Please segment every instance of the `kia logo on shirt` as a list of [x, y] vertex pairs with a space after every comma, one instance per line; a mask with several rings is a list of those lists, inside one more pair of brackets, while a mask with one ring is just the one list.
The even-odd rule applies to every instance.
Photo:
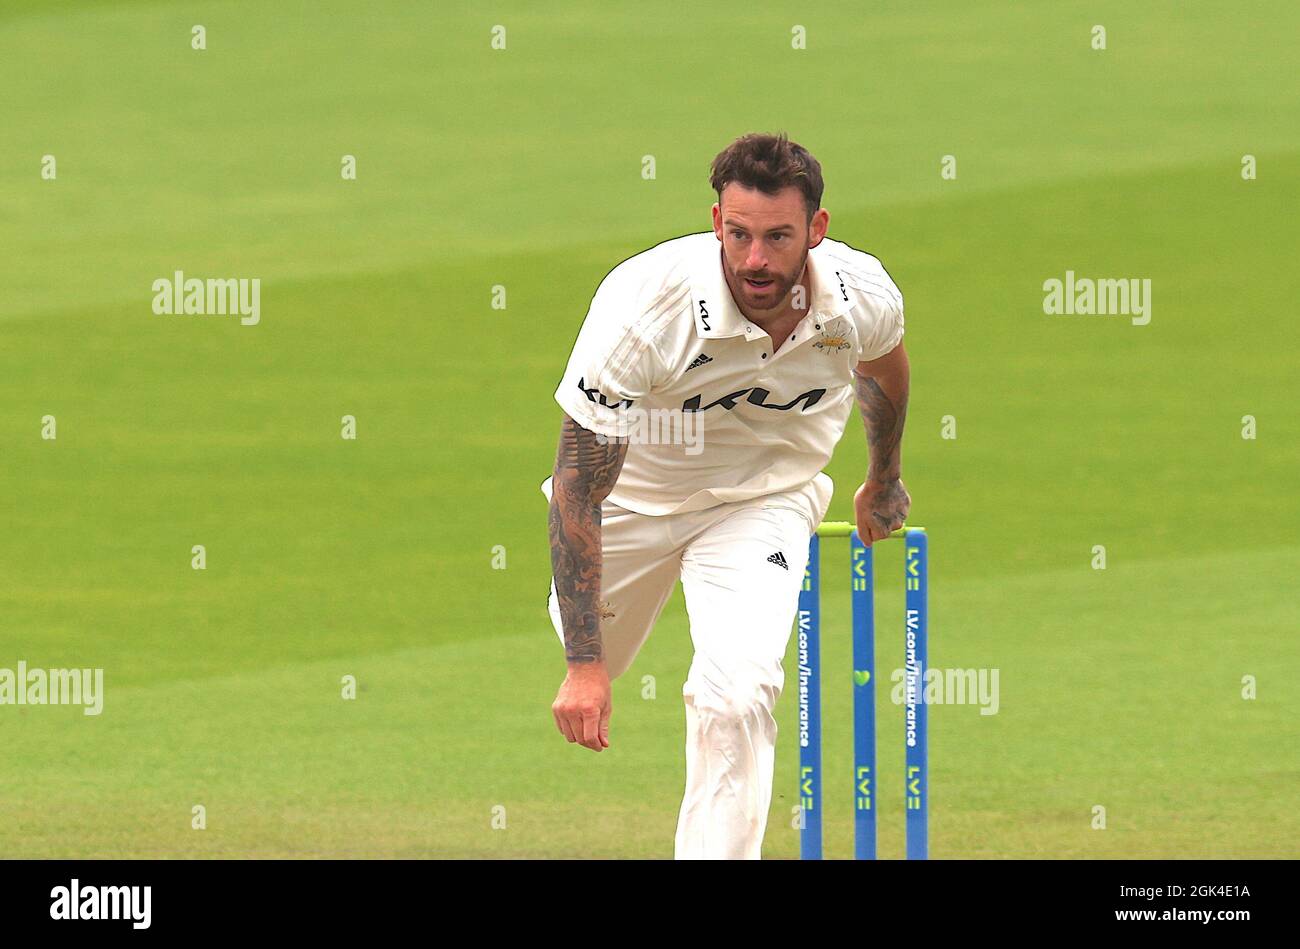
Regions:
[[615, 408], [620, 407], [631, 407], [633, 403], [632, 399], [623, 399], [612, 403], [607, 396], [594, 387], [589, 389], [585, 387], [584, 379], [580, 378], [578, 382], [578, 387], [591, 402], [597, 402], [602, 406]]
[[781, 411], [788, 411], [801, 401], [805, 403], [802, 410], [806, 411], [817, 403], [827, 391], [825, 388], [813, 389], [800, 395], [786, 404], [768, 404], [766, 400], [771, 391], [760, 387], [753, 387], [734, 392], [706, 405], [702, 405], [702, 394], [685, 400], [682, 407], [682, 412], [698, 412], [720, 405], [728, 411], [733, 410], [741, 399], [756, 406]]

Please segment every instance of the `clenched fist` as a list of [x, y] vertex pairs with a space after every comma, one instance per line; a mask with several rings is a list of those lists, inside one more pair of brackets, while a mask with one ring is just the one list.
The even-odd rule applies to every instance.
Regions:
[[609, 676], [604, 662], [571, 664], [552, 707], [553, 714], [557, 727], [570, 743], [578, 743], [594, 751], [598, 752], [609, 746], [608, 732], [611, 713], [611, 690]]
[[859, 536], [865, 546], [870, 546], [876, 541], [888, 538], [892, 531], [902, 527], [910, 508], [911, 499], [900, 478], [885, 482], [867, 481], [855, 493], [855, 517]]

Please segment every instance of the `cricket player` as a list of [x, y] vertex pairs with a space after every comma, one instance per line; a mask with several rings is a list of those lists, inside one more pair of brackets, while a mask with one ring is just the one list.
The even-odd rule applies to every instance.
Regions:
[[826, 466], [856, 399], [869, 443], [869, 466], [854, 496], [856, 526], [868, 546], [902, 525], [911, 503], [900, 474], [900, 452], [909, 388], [901, 294], [877, 258], [829, 238], [820, 164], [807, 150], [782, 135], [749, 134], [734, 141], [712, 163], [712, 230], [665, 241], [615, 266], [596, 290], [555, 397], [564, 412], [553, 476], [546, 481], [553, 574], [548, 609], [566, 655], [567, 673], [552, 707], [555, 725], [568, 741], [597, 752], [610, 746], [611, 681], [628, 669], [679, 579], [684, 591], [695, 654], [683, 687], [686, 717], [686, 783], [674, 841], [677, 859], [759, 858], [771, 801], [777, 728], [773, 710], [784, 685], [783, 665], [806, 564], [810, 536], [826, 515], [833, 488]]

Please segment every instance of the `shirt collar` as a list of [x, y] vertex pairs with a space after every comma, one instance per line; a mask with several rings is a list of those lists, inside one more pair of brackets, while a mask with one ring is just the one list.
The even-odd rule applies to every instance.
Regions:
[[[765, 332], [742, 313], [734, 301], [722, 267], [721, 246], [713, 232], [705, 232], [713, 239], [705, 244], [707, 248], [692, 277], [693, 316], [698, 337], [711, 339], [742, 336], [752, 341], [766, 336]], [[822, 260], [824, 241], [808, 253], [807, 266], [810, 272], [813, 299], [809, 314], [819, 321], [829, 320], [851, 308], [852, 304], [842, 279], [830, 260]]]

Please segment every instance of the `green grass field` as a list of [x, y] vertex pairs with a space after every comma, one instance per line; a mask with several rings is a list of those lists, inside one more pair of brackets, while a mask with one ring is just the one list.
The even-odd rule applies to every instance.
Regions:
[[[1295, 207], [1300, 206], [1300, 95], [1291, 48], [1300, 16], [1293, 3], [891, 3], [696, 9], [675, 4], [526, 4], [69, 2], [0, 6], [0, 215], [0, 491], [0, 666], [103, 667], [105, 711], [0, 705], [0, 854], [9, 857], [669, 857], [684, 778], [682, 686], [691, 652], [680, 591], [629, 673], [615, 683], [610, 750], [596, 756], [561, 739], [548, 711], [565, 666], [543, 604], [550, 569], [543, 496], [561, 415], [551, 396], [594, 287], [615, 263], [665, 238], [708, 228], [708, 162], [739, 133], [784, 130], [822, 160], [832, 237], [879, 255], [905, 293], [913, 377], [903, 474], [932, 540], [932, 664], [1000, 670], [1000, 712], [939, 705], [932, 710], [931, 844], [935, 858], [1300, 856], [1300, 605], [1300, 441]], [[848, 594], [842, 569], [825, 573], [827, 856], [851, 856]], [[153, 315], [151, 281], [174, 272], [262, 279], [261, 321]], [[1044, 315], [1042, 282], [1065, 274], [1152, 279], [1152, 321]], [[765, 857], [797, 856], [792, 648]], [[901, 711], [881, 695], [881, 856], [902, 856]], [[881, 670], [901, 664], [899, 548], [878, 554]], [[855, 416], [834, 460], [832, 517], [847, 519], [867, 451]], [[206, 545], [207, 570], [190, 569], [192, 545]], [[190, 49], [192, 25], [207, 27], [207, 50]], [[341, 156], [356, 155], [357, 180], [340, 178]], [[807, 27], [807, 50], [789, 48], [793, 25]], [[1090, 48], [1092, 25], [1107, 27], [1107, 50]], [[493, 25], [507, 26], [507, 49], [490, 49]], [[340, 439], [340, 417], [351, 414], [359, 438]], [[356, 700], [339, 697], [344, 675], [359, 680]], [[207, 830], [191, 830], [193, 806], [207, 808]], [[57, 179], [41, 179], [42, 156], [56, 156]], [[1242, 180], [1245, 154], [1257, 157], [1258, 179]], [[44, 415], [57, 418], [57, 440], [40, 437]], [[493, 286], [508, 288], [507, 309], [491, 308]], [[642, 156], [656, 156], [657, 178], [641, 178]]]

